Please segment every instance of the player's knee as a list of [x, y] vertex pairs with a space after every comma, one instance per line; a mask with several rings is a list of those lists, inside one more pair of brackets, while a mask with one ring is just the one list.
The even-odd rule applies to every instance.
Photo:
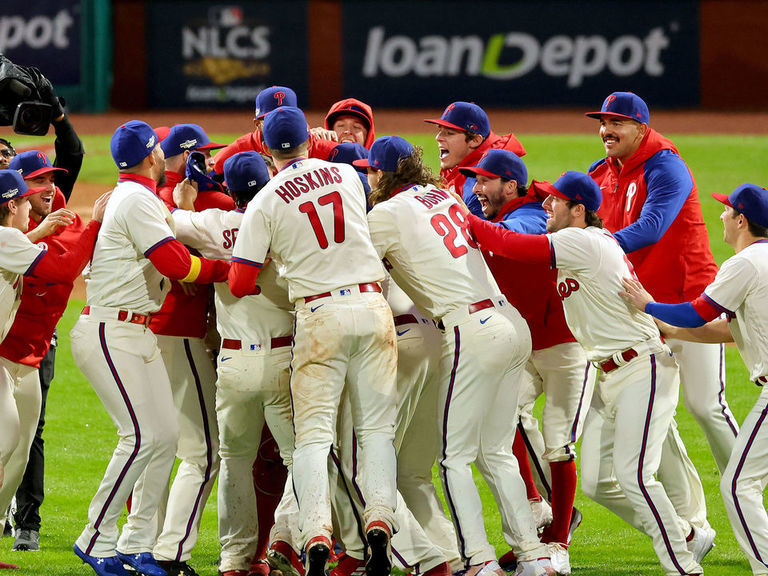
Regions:
[[707, 394], [683, 394], [683, 404], [687, 411], [699, 422], [704, 422], [716, 419], [721, 412], [719, 405], [713, 397]]
[[567, 445], [553, 449], [548, 447], [543, 455], [543, 459], [550, 463], [555, 462], [567, 462], [575, 459], [576, 454], [574, 444], [567, 444]]

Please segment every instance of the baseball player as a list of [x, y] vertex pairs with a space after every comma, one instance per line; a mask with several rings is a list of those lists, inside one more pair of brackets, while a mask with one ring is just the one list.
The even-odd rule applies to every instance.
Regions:
[[[179, 424], [179, 441], [176, 455], [181, 461], [166, 501], [158, 508], [158, 518], [161, 528], [153, 553], [160, 564], [170, 575], [196, 576], [196, 572], [188, 563], [197, 538], [201, 516], [219, 469], [218, 434], [215, 404], [216, 371], [205, 341], [208, 326], [208, 312], [213, 290], [212, 286], [196, 284], [192, 289], [186, 284], [173, 282], [160, 310], [153, 314], [148, 328], [155, 334], [170, 381]], [[203, 153], [210, 163], [210, 151], [224, 146], [211, 141], [201, 127], [195, 124], [180, 124], [172, 127], [160, 144], [166, 158], [165, 185], [158, 186], [157, 194], [169, 209], [174, 209], [173, 189], [182, 184], [191, 187], [184, 179], [187, 161], [192, 152]], [[228, 195], [216, 190], [200, 190], [194, 201], [193, 210], [203, 210], [208, 208], [233, 209], [235, 204]]]
[[[219, 357], [217, 397], [216, 402], [219, 425], [221, 462], [218, 503], [221, 556], [219, 571], [223, 576], [246, 576], [256, 549], [257, 533], [265, 527], [259, 526], [256, 496], [251, 478], [251, 469], [259, 448], [263, 424], [267, 423], [275, 436], [284, 462], [290, 467], [293, 448], [293, 436], [288, 382], [293, 325], [293, 315], [286, 287], [278, 283], [276, 264], [270, 262], [259, 277], [260, 293], [239, 299], [232, 296], [226, 284], [216, 284], [217, 325], [222, 341]], [[269, 172], [259, 153], [251, 151], [235, 154], [224, 163], [225, 179], [238, 207], [233, 212], [214, 209], [192, 212], [177, 210], [173, 213], [178, 239], [206, 256], [224, 259], [230, 258], [246, 205], [269, 180]], [[288, 535], [282, 534], [281, 540], [290, 542], [294, 540], [288, 528]], [[284, 526], [278, 526], [277, 531], [285, 531]]]
[[735, 342], [749, 371], [749, 378], [764, 389], [740, 430], [731, 457], [721, 479], [721, 490], [735, 535], [742, 549], [748, 557], [754, 575], [768, 575], [768, 515], [763, 505], [763, 496], [768, 440], [768, 427], [764, 423], [768, 409], [768, 360], [768, 347], [765, 336], [768, 325], [768, 190], [753, 184], [741, 184], [729, 195], [716, 193], [712, 195], [726, 206], [720, 218], [724, 227], [724, 239], [737, 253], [723, 264], [715, 279], [693, 302], [678, 304], [657, 303], [637, 279], [625, 279], [621, 295], [639, 309], [669, 324], [690, 329], [669, 329], [670, 335], [699, 342]]
[[545, 545], [539, 542], [516, 461], [511, 451], [514, 428], [509, 426], [509, 417], [515, 418], [519, 380], [530, 351], [530, 333], [523, 319], [501, 293], [473, 240], [467, 236], [465, 215], [452, 195], [433, 186], [437, 182], [410, 144], [397, 136], [379, 138], [372, 147], [368, 159], [372, 209], [368, 216], [372, 239], [380, 257], [386, 262], [394, 279], [425, 315], [436, 319], [443, 333], [438, 408], [438, 421], [442, 439], [438, 461], [446, 499], [453, 519], [468, 576], [503, 574], [484, 530], [482, 508], [470, 465], [475, 464], [491, 488], [500, 511], [506, 539], [519, 558], [516, 574], [531, 575], [555, 574]]
[[[159, 309], [169, 288], [169, 279], [206, 284], [227, 278], [229, 263], [192, 256], [174, 236], [170, 213], [154, 192], [165, 171], [163, 152], [151, 127], [142, 121], [131, 121], [117, 128], [111, 140], [111, 152], [120, 172], [118, 183], [110, 199], [95, 248], [87, 282], [87, 305], [71, 332], [72, 351], [75, 362], [91, 383], [117, 427], [119, 440], [98, 490], [89, 507], [89, 522], [74, 545], [74, 552], [99, 575], [125, 576], [124, 563], [149, 576], [165, 576], [166, 572], [158, 565], [152, 554], [157, 534], [155, 514], [166, 488], [176, 452], [179, 429], [169, 380], [154, 335], [148, 328], [151, 314]], [[126, 499], [134, 488], [132, 508], [119, 538], [117, 522]]]
[[[94, 220], [85, 229], [77, 242], [70, 244], [66, 250], [58, 243], [52, 241], [50, 249], [46, 244], [33, 244], [24, 233], [28, 229], [31, 209], [28, 197], [40, 191], [28, 187], [21, 175], [16, 170], [0, 170], [0, 242], [3, 246], [0, 256], [0, 341], [4, 341], [9, 334], [19, 307], [24, 282], [22, 278], [34, 275], [41, 281], [56, 284], [71, 284], [84, 267], [91, 255], [103, 212], [104, 198], [100, 199], [94, 208]], [[0, 500], [4, 511], [10, 503], [23, 474], [36, 424], [39, 416], [41, 396], [37, 368], [0, 357]], [[0, 563], [0, 568], [18, 568], [14, 565]]]
[[296, 313], [290, 385], [296, 446], [293, 459], [293, 480], [299, 504], [301, 530], [307, 554], [307, 573], [311, 576], [322, 576], [330, 552], [331, 512], [327, 460], [334, 437], [337, 410], [342, 392], [348, 393], [360, 445], [360, 464], [364, 481], [366, 537], [370, 551], [367, 570], [371, 576], [388, 574], [391, 566], [388, 554], [396, 492], [396, 460], [394, 446], [396, 347], [391, 311], [380, 293], [384, 270], [371, 243], [365, 216], [365, 195], [353, 167], [306, 158], [309, 137], [305, 115], [297, 108], [284, 106], [268, 114], [264, 122], [264, 140], [280, 172], [248, 206], [234, 249], [229, 288], [236, 297], [254, 293], [256, 280], [268, 254], [282, 265]]
[[[576, 488], [575, 444], [579, 437], [592, 395], [594, 374], [582, 348], [576, 341], [566, 324], [562, 305], [556, 287], [556, 271], [545, 265], [512, 262], [484, 250], [484, 256], [503, 293], [524, 317], [531, 331], [533, 352], [526, 365], [518, 405], [520, 411], [526, 409], [530, 417], [536, 397], [543, 392], [545, 396], [542, 424], [546, 449], [542, 456], [551, 469], [551, 487], [552, 519], [541, 540], [549, 544], [552, 564], [559, 574], [571, 574], [568, 550], [568, 535]], [[476, 178], [474, 191], [480, 202], [485, 218], [502, 228], [522, 233], [541, 234], [546, 233], [546, 214], [541, 205], [552, 185], [533, 181], [531, 187], [527, 185], [528, 174], [524, 162], [512, 152], [493, 148], [487, 152], [477, 166], [459, 168], [463, 174]], [[532, 503], [532, 508], [544, 506]]]
[[[615, 92], [606, 98], [600, 111], [586, 114], [601, 121], [599, 132], [607, 157], [591, 165], [589, 172], [603, 191], [604, 200], [600, 213], [607, 229], [612, 232], [634, 266], [639, 279], [658, 300], [664, 302], [679, 302], [697, 297], [714, 278], [717, 270], [711, 251], [693, 176], [672, 142], [651, 128], [648, 107], [639, 96], [627, 92]], [[685, 406], [703, 429], [720, 472], [724, 471], [732, 451], [738, 427], [726, 400], [723, 346], [719, 344], [685, 342], [671, 339], [668, 343], [678, 362]], [[671, 489], [679, 486], [703, 500], [700, 482], [690, 462], [673, 455], [664, 456], [660, 472], [664, 485]], [[704, 517], [699, 526], [713, 538], [715, 533], [706, 523], [704, 501], [697, 516]], [[670, 450], [684, 452], [668, 438], [665, 454]]]
[[[238, 152], [254, 150], [260, 153], [269, 154], [263, 138], [263, 124], [266, 114], [277, 108], [285, 106], [297, 107], [297, 96], [291, 88], [284, 86], [273, 86], [261, 91], [255, 99], [254, 131], [249, 134], [245, 134], [216, 154], [214, 161], [214, 171], [218, 174], [223, 174], [223, 165], [226, 159]], [[336, 143], [324, 137], [310, 133], [308, 148], [308, 157], [321, 159], [325, 160]]]
[[590, 497], [649, 535], [662, 566], [668, 575], [703, 574], [701, 566], [687, 546], [686, 521], [678, 516], [664, 488], [655, 476], [661, 457], [661, 445], [673, 419], [679, 390], [677, 366], [668, 348], [661, 339], [657, 327], [648, 316], [629, 309], [618, 295], [622, 278], [633, 274], [631, 265], [611, 234], [603, 228], [597, 213], [601, 200], [600, 187], [586, 174], [568, 170], [556, 181], [543, 205], [548, 214], [547, 235], [518, 234], [472, 216], [469, 220], [473, 236], [484, 249], [516, 261], [546, 263], [558, 270], [558, 291], [561, 297], [568, 326], [585, 351], [588, 359], [600, 368], [597, 390], [586, 420], [582, 441], [582, 489]]
[[[34, 419], [33, 414], [41, 415], [47, 393], [48, 379], [43, 386], [42, 364], [49, 351], [57, 322], [65, 310], [74, 279], [82, 270], [82, 266], [71, 271], [71, 281], [54, 283], [32, 276], [24, 284], [20, 306], [10, 330], [0, 346], [0, 357], [14, 366], [14, 372], [25, 374], [16, 392], [17, 406], [22, 417], [22, 438], [5, 475], [8, 480], [6, 488], [0, 492], [0, 506], [7, 506], [13, 496], [9, 491], [12, 486], [21, 486], [28, 460], [34, 454], [41, 458], [42, 440], [38, 452], [29, 448], [41, 430], [43, 418]], [[28, 239], [37, 242], [44, 240], [50, 254], [64, 254], [82, 241], [88, 246], [93, 244], [98, 226], [94, 223], [86, 236], [82, 236], [86, 227], [78, 215], [64, 208], [52, 212], [53, 205], [66, 206], [64, 195], [54, 184], [54, 174], [66, 170], [53, 167], [44, 152], [33, 150], [14, 156], [9, 168], [18, 172], [33, 192], [29, 197], [30, 213]], [[16, 511], [17, 529], [14, 550], [39, 550], [39, 533], [40, 519], [37, 512], [43, 493], [27, 499], [27, 491], [20, 491], [21, 509]], [[42, 472], [32, 475], [37, 483], [34, 487], [42, 491]], [[96, 215], [98, 222], [103, 214], [103, 200]], [[52, 370], [52, 366], [46, 366], [44, 370]], [[27, 388], [27, 384], [38, 389]]]
[[324, 120], [324, 128], [335, 133], [337, 142], [342, 143], [350, 142], [360, 144], [368, 150], [375, 140], [375, 128], [372, 108], [367, 104], [354, 98], [348, 98], [337, 102], [332, 105]]
[[439, 152], [442, 183], [446, 190], [461, 195], [465, 203], [473, 214], [482, 217], [482, 211], [478, 200], [472, 190], [474, 186], [474, 179], [461, 173], [459, 166], [475, 166], [489, 149], [504, 149], [513, 152], [520, 158], [526, 154], [526, 150], [512, 132], [501, 137], [491, 130], [488, 116], [481, 107], [473, 103], [458, 101], [448, 105], [439, 119], [425, 119], [424, 121], [439, 126], [435, 137]]
[[0, 138], [0, 170], [5, 169], [8, 167], [11, 160], [16, 154], [16, 152], [10, 141], [4, 138]]

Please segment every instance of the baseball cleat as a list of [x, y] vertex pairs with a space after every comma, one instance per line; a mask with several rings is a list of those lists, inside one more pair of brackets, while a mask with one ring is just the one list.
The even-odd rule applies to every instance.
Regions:
[[569, 526], [569, 530], [568, 535], [567, 544], [570, 545], [572, 536], [575, 531], [580, 525], [583, 519], [582, 513], [575, 507], [573, 507], [571, 515], [571, 520]]
[[696, 562], [700, 564], [704, 558], [711, 550], [715, 546], [714, 541], [716, 534], [715, 530], [710, 527], [705, 528], [701, 528], [691, 525], [693, 536], [691, 540], [686, 543], [688, 549], [693, 555]]
[[267, 560], [273, 569], [281, 571], [284, 576], [305, 576], [305, 569], [297, 553], [289, 543], [281, 540], [276, 540], [271, 543], [267, 552]]
[[482, 564], [472, 565], [465, 571], [465, 576], [505, 576], [504, 572], [497, 561], [488, 561]]
[[12, 550], [17, 551], [40, 551], [39, 534], [38, 530], [30, 530], [22, 529], [17, 531], [16, 537], [13, 545]]
[[557, 576], [557, 573], [548, 558], [543, 558], [533, 561], [519, 561], [513, 576]]
[[185, 561], [177, 561], [157, 561], [157, 564], [164, 570], [165, 570], [168, 576], [199, 576], [195, 570]]
[[547, 546], [550, 557], [550, 561], [557, 574], [563, 576], [569, 576], [571, 573], [571, 569], [568, 549], [560, 543], [549, 543]]
[[537, 530], [540, 530], [552, 523], [553, 516], [551, 507], [547, 501], [542, 498], [538, 500], [529, 500], [531, 511]]
[[146, 552], [134, 554], [126, 554], [116, 551], [116, 555], [121, 561], [134, 569], [138, 573], [147, 576], [168, 576], [165, 570], [159, 564], [150, 552]]
[[75, 544], [73, 548], [74, 553], [85, 563], [91, 566], [98, 576], [129, 576], [129, 572], [123, 567], [123, 562], [117, 556], [103, 557], [96, 557], [89, 555], [84, 552]]
[[309, 540], [306, 549], [306, 563], [307, 561], [306, 572], [306, 576], [325, 576], [326, 567], [330, 553], [330, 543], [329, 539], [323, 536], [319, 536]]
[[346, 554], [342, 554], [336, 567], [331, 570], [330, 576], [365, 576], [366, 572], [365, 565], [365, 561], [354, 558]]
[[389, 576], [392, 567], [389, 555], [390, 535], [387, 526], [382, 522], [375, 521], [370, 524], [366, 535], [366, 539], [368, 543], [369, 555], [366, 564], [366, 574], [369, 576]]
[[[252, 560], [250, 571], [248, 571], [247, 576], [270, 576], [271, 572], [271, 567], [266, 559]], [[278, 572], [279, 574], [283, 574], [282, 572]]]

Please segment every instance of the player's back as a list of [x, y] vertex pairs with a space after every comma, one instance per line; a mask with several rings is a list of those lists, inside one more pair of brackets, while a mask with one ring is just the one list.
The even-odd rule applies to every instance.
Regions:
[[[293, 307], [289, 300], [285, 281], [278, 277], [277, 266], [274, 262], [268, 262], [264, 267], [258, 278], [260, 293], [239, 298], [233, 296], [226, 282], [215, 283], [215, 297], [217, 328], [221, 337], [249, 342], [264, 342], [271, 338], [290, 334], [293, 327]], [[200, 252], [206, 258], [227, 260], [231, 258], [234, 244], [242, 222], [243, 215], [242, 210], [225, 211], [218, 209], [210, 209], [200, 212], [178, 210], [173, 213], [176, 225], [177, 239]]]
[[371, 242], [365, 210], [366, 205], [365, 194], [357, 173], [351, 166], [331, 163], [316, 159], [299, 159], [282, 169], [251, 202], [246, 210], [243, 225], [234, 254], [247, 260], [262, 262], [268, 248], [269, 255], [283, 265], [282, 273], [288, 282], [291, 300], [335, 290], [342, 287], [384, 280], [384, 270]]
[[377, 250], [391, 265], [390, 273], [421, 310], [435, 318], [441, 318], [450, 311], [461, 306], [500, 295], [500, 291], [475, 243], [467, 233], [465, 216], [455, 199], [446, 192], [431, 186], [415, 185], [398, 193], [386, 201], [375, 206], [369, 215], [371, 235]]

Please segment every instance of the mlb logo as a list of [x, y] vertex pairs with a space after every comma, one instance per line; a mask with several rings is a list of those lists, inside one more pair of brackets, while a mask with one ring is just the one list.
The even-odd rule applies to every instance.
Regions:
[[258, 351], [262, 350], [262, 345], [260, 344], [250, 344], [249, 346], [249, 350], [252, 351]]
[[343, 289], [338, 293], [342, 296], [347, 296], [351, 294], [351, 290], [349, 289]]

